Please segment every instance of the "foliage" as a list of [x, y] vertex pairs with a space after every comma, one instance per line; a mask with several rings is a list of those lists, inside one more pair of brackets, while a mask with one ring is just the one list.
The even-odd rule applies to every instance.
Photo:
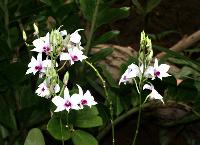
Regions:
[[[115, 126], [119, 118], [124, 117], [125, 119], [134, 113], [139, 111], [140, 102], [136, 87], [132, 84], [122, 85], [119, 86], [105, 66], [98, 63], [114, 52], [114, 48], [107, 48], [100, 51], [95, 54], [91, 53], [91, 48], [100, 44], [108, 42], [120, 34], [120, 30], [108, 30], [100, 29], [107, 25], [112, 25], [112, 22], [118, 22], [121, 20], [126, 20], [130, 13], [130, 6], [116, 6], [117, 0], [107, 1], [109, 0], [48, 0], [32, 1], [18, 0], [14, 1], [8, 0], [2, 0], [0, 3], [0, 52], [0, 116], [0, 145], [30, 145], [34, 144], [43, 145], [47, 144], [52, 145], [66, 142], [76, 145], [96, 145], [105, 135], [110, 129], [106, 132], [113, 121]], [[78, 63], [71, 67], [64, 67], [59, 74], [62, 79], [67, 70], [70, 74], [68, 82], [71, 94], [77, 92], [75, 84], [79, 83], [83, 88], [83, 90], [90, 90], [97, 101], [99, 105], [84, 108], [83, 110], [76, 111], [76, 110], [55, 113], [55, 105], [49, 100], [40, 97], [35, 94], [38, 85], [42, 80], [30, 75], [25, 76], [28, 63], [32, 55], [35, 56], [35, 53], [29, 50], [33, 49], [32, 41], [40, 36], [44, 36], [47, 32], [57, 28], [62, 25], [66, 29], [68, 34], [80, 28], [86, 29], [79, 32], [82, 37], [82, 44], [86, 49], [84, 53], [89, 57], [88, 60], [93, 67], [89, 66], [85, 61], [82, 65]], [[200, 95], [200, 82], [199, 77], [200, 71], [199, 58], [195, 59], [192, 58], [193, 53], [199, 53], [199, 46], [189, 49], [184, 52], [187, 56], [173, 52], [159, 46], [154, 46], [155, 49], [168, 53], [160, 62], [168, 61], [180, 67], [181, 71], [173, 76], [163, 79], [162, 83], [156, 79], [151, 82], [163, 97], [166, 107], [171, 100], [185, 107], [188, 113], [184, 116], [175, 120], [157, 121], [162, 126], [175, 126], [182, 127], [199, 119], [200, 103], [199, 99]], [[137, 10], [145, 19], [162, 1], [148, 0], [144, 6], [139, 0], [133, 0], [133, 3]], [[169, 144], [173, 137], [167, 134], [166, 129], [159, 133], [161, 144]], [[187, 144], [199, 144], [199, 140], [188, 136], [187, 128], [180, 133], [187, 139]], [[131, 63], [138, 63], [136, 58], [130, 58], [130, 60], [122, 65], [121, 70], [122, 74]], [[175, 31], [168, 31], [155, 35], [155, 39], [160, 39], [166, 35], [178, 33]], [[27, 37], [26, 44], [32, 44], [27, 47], [24, 43], [22, 33], [23, 29], [26, 33]], [[39, 35], [36, 34], [32, 24], [35, 22], [39, 29]], [[148, 92], [142, 91], [141, 98], [144, 102]], [[144, 108], [152, 108], [148, 101], [144, 104]], [[176, 78], [184, 79], [177, 87]], [[159, 107], [161, 104], [157, 105], [157, 101], [151, 101]], [[174, 135], [180, 135], [179, 130]], [[98, 35], [98, 31], [104, 32]], [[103, 91], [106, 86], [107, 91]], [[102, 77], [102, 81], [98, 74]]]

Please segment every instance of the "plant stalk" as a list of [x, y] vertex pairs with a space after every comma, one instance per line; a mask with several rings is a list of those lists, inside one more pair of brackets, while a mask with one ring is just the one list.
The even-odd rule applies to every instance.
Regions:
[[115, 137], [114, 126], [114, 122], [113, 119], [114, 121], [113, 116], [113, 106], [112, 101], [109, 97], [108, 92], [106, 87], [106, 83], [102, 76], [101, 76], [99, 72], [92, 64], [93, 63], [91, 63], [86, 60], [85, 61], [96, 73], [98, 77], [102, 83], [106, 97], [106, 98], [109, 103], [109, 108], [111, 117], [110, 120], [112, 132], [112, 145], [115, 145]]
[[99, 8], [100, 0], [97, 0], [96, 5], [92, 18], [91, 27], [87, 42], [85, 49], [86, 51], [86, 55], [87, 57], [90, 53], [91, 49], [91, 44], [93, 36], [93, 34], [95, 30], [96, 20], [98, 13]]
[[138, 116], [136, 129], [133, 141], [133, 144], [131, 145], [135, 145], [137, 137], [139, 130], [140, 123], [141, 115], [141, 107], [142, 109], [141, 104], [141, 91], [139, 94], [139, 107]]

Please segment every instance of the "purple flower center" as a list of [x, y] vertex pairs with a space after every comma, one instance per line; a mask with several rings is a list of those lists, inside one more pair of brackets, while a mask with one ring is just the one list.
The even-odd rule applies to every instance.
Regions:
[[78, 58], [75, 54], [73, 57], [72, 55], [72, 60], [75, 61], [79, 60], [78, 59]]
[[70, 103], [72, 102], [66, 101], [64, 105], [66, 108], [71, 107], [72, 104]]
[[156, 77], [160, 76], [160, 71], [156, 71], [155, 69], [154, 74]]
[[48, 46], [44, 46], [43, 49], [43, 51], [47, 54], [49, 54], [50, 48]]
[[83, 105], [87, 105], [87, 100], [83, 99], [82, 101], [81, 99], [81, 104]]
[[35, 65], [35, 70], [39, 71], [39, 73], [42, 69], [42, 65], [41, 64], [36, 66]]
[[41, 90], [43, 93], [45, 90], [44, 86]]

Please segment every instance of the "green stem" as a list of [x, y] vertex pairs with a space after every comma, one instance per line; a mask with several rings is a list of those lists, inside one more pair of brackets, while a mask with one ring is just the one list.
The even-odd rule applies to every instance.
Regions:
[[64, 67], [67, 62], [66, 60], [64, 63], [57, 71], [58, 72], [64, 68]]
[[4, 16], [5, 22], [4, 21], [6, 31], [7, 33], [7, 43], [10, 49], [12, 48], [11, 43], [10, 37], [9, 24], [9, 17], [8, 4], [8, 0], [5, 0], [4, 3], [4, 14], [5, 12]]
[[87, 57], [90, 53], [91, 49], [91, 44], [93, 36], [93, 34], [95, 30], [96, 20], [98, 13], [99, 6], [100, 2], [100, 0], [97, 0], [95, 9], [93, 15], [92, 19], [90, 32], [88, 38], [87, 43], [85, 48], [86, 50], [86, 55]]
[[106, 86], [105, 80], [103, 78], [100, 74], [98, 70], [91, 64], [93, 63], [91, 63], [86, 60], [85, 61], [96, 73], [98, 77], [101, 81], [103, 86], [107, 101], [109, 102], [109, 106], [111, 106], [109, 108], [111, 117], [110, 121], [112, 130], [112, 145], [115, 145], [115, 137], [114, 128], [114, 124], [113, 119], [114, 121], [113, 117], [114, 113], [113, 115], [113, 106], [112, 101], [109, 97], [108, 92]]
[[59, 96], [61, 96], [62, 95], [64, 91], [65, 85], [63, 83], [63, 85], [60, 92]]
[[136, 129], [133, 141], [133, 144], [131, 145], [135, 145], [137, 137], [139, 130], [140, 123], [141, 115], [141, 107], [142, 109], [141, 104], [141, 91], [139, 94], [139, 106], [138, 117]]
[[[133, 141], [132, 145], [135, 145], [136, 143], [136, 141], [139, 130], [141, 117], [141, 106], [143, 105], [142, 102], [141, 97], [141, 93], [144, 79], [143, 81], [144, 72], [143, 74], [142, 72], [142, 75], [139, 81], [139, 83], [138, 85], [136, 81], [134, 77], [134, 80], [135, 84], [137, 89], [137, 91], [139, 95], [139, 107], [138, 116], [136, 129]], [[144, 67], [143, 70], [145, 70]]]
[[[138, 112], [140, 107], [135, 107], [133, 108], [120, 116], [116, 118], [113, 122], [114, 125], [116, 125], [122, 122], [127, 118], [133, 114], [137, 112]], [[98, 134], [97, 139], [100, 140], [111, 130], [111, 124], [108, 125]], [[153, 103], [145, 103], [147, 104], [143, 104], [141, 107], [142, 109], [147, 108], [153, 105], [151, 104]]]

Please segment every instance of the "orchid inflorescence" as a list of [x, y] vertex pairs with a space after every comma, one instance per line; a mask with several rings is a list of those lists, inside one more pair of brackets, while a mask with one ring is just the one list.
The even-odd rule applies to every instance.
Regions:
[[62, 82], [64, 83], [60, 82], [58, 73], [59, 69], [58, 60], [67, 62], [71, 65], [78, 61], [82, 61], [88, 57], [84, 55], [82, 50], [85, 49], [81, 45], [81, 37], [78, 32], [84, 29], [79, 29], [75, 31], [75, 32], [71, 34], [67, 34], [67, 30], [60, 31], [60, 26], [58, 29], [50, 31], [51, 33], [48, 32], [44, 37], [39, 37], [32, 42], [34, 47], [31, 51], [38, 53], [36, 58], [32, 56], [31, 61], [28, 65], [28, 69], [26, 74], [31, 74], [32, 72], [35, 76], [36, 72], [40, 75], [38, 76], [43, 79], [43, 82], [39, 85], [37, 90], [35, 91], [38, 96], [44, 97], [49, 99], [52, 98], [52, 102], [57, 106], [55, 112], [59, 112], [65, 110], [70, 111], [71, 109], [78, 110], [83, 109], [85, 105], [90, 107], [97, 104], [93, 97], [88, 90], [84, 94], [81, 87], [77, 84], [79, 93], [75, 93], [70, 96], [69, 91], [67, 87], [67, 83], [69, 78], [69, 74], [67, 71]]
[[140, 87], [140, 91], [138, 88], [138, 93], [141, 93], [141, 90], [147, 89], [152, 91], [151, 92], [147, 97], [147, 98], [154, 99], [158, 99], [162, 101], [164, 104], [163, 98], [155, 89], [153, 85], [149, 82], [148, 83], [148, 79], [155, 80], [153, 79], [158, 78], [162, 80], [163, 77], [166, 77], [171, 76], [166, 72], [169, 70], [170, 66], [166, 64], [162, 64], [158, 65], [158, 61], [157, 58], [155, 58], [153, 67], [151, 64], [152, 59], [153, 61], [153, 53], [151, 41], [145, 34], [143, 31], [141, 34], [140, 47], [140, 49], [138, 58], [139, 60], [139, 64], [137, 65], [133, 63], [129, 65], [127, 69], [122, 76], [119, 82], [119, 84], [123, 83], [126, 84], [127, 82], [131, 83], [134, 81], [137, 88]]

